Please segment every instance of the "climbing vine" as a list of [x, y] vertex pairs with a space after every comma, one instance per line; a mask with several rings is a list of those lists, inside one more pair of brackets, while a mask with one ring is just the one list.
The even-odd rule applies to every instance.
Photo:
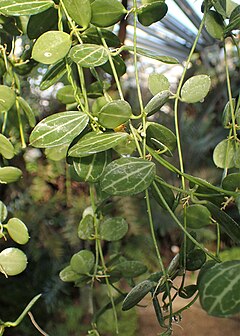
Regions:
[[[216, 0], [204, 0], [202, 6], [202, 21], [183, 70], [177, 89], [173, 93], [167, 77], [154, 73], [149, 76], [148, 84], [152, 97], [144, 106], [138, 70], [138, 57], [143, 56], [167, 64], [179, 64], [178, 60], [169, 56], [163, 56], [138, 46], [137, 25], [149, 26], [163, 19], [168, 13], [168, 1], [143, 0], [131, 2], [126, 9], [119, 0], [14, 0], [2, 0], [0, 4], [0, 22], [5, 33], [1, 35], [0, 58], [1, 81], [0, 90], [0, 152], [1, 156], [0, 183], [5, 184], [17, 181], [22, 175], [21, 170], [8, 164], [16, 153], [6, 131], [14, 113], [17, 120], [22, 148], [29, 146], [43, 149], [48, 157], [58, 160], [65, 160], [78, 179], [88, 185], [91, 205], [84, 210], [77, 232], [79, 239], [86, 241], [85, 248], [75, 253], [59, 275], [61, 280], [82, 288], [89, 287], [91, 318], [88, 335], [99, 335], [98, 322], [101, 315], [109, 309], [113, 311], [116, 335], [118, 332], [118, 314], [119, 306], [126, 311], [137, 305], [149, 293], [163, 335], [171, 335], [173, 322], [180, 319], [183, 311], [188, 308], [199, 298], [202, 308], [212, 315], [224, 317], [236, 314], [240, 309], [240, 298], [238, 289], [240, 281], [240, 261], [221, 262], [219, 255], [221, 232], [225, 232], [236, 244], [240, 242], [240, 225], [224, 211], [229, 204], [240, 209], [240, 162], [239, 158], [240, 98], [232, 93], [229, 65], [229, 57], [226, 43], [230, 41], [236, 50], [239, 63], [239, 51], [237, 31], [240, 27], [240, 7], [232, 1]], [[223, 126], [230, 133], [214, 148], [213, 159], [215, 165], [223, 170], [221, 183], [216, 185], [186, 172], [182, 152], [179, 119], [179, 104], [193, 104], [203, 101], [211, 89], [211, 77], [206, 73], [185, 78], [203, 28], [223, 46], [228, 97], [223, 114]], [[143, 262], [127, 259], [123, 252], [108, 254], [103, 248], [107, 242], [118, 242], [127, 234], [129, 226], [125, 218], [112, 216], [109, 207], [113, 196], [123, 197], [143, 194], [153, 244], [159, 265], [159, 271], [150, 274]], [[21, 76], [29, 74], [39, 63], [49, 66], [38, 88], [43, 91], [55, 85], [65, 76], [69, 84], [57, 90], [57, 98], [66, 105], [66, 111], [55, 113], [37, 123], [30, 105], [22, 96], [21, 85]], [[150, 196], [167, 211], [182, 233], [182, 244], [179, 252], [168, 265], [164, 264], [154, 226]], [[0, 238], [7, 239], [9, 235], [17, 244], [26, 244], [29, 238], [25, 224], [19, 218], [8, 218], [7, 206], [0, 201]], [[0, 272], [7, 277], [21, 273], [27, 266], [27, 256], [19, 248], [7, 248], [0, 252]], [[133, 60], [139, 110], [136, 114], [125, 97], [121, 78], [126, 72], [126, 66], [121, 54], [129, 51]], [[133, 45], [122, 45], [114, 30], [109, 28], [128, 18], [133, 20]], [[154, 115], [169, 101], [174, 101], [175, 132], [154, 120]], [[218, 236], [216, 251], [209, 251], [198, 239], [198, 229], [215, 225]], [[30, 303], [16, 322], [0, 322], [0, 335], [4, 333], [5, 328], [17, 326], [39, 297], [38, 295]], [[177, 186], [162, 179], [159, 168], [163, 167], [180, 178]], [[95, 288], [100, 286], [106, 288], [107, 303], [100, 307], [95, 296]], [[186, 273], [200, 269], [196, 283], [186, 285]], [[179, 297], [192, 300], [179, 310], [175, 311], [174, 300]], [[21, 56], [16, 56], [14, 48], [18, 36], [22, 36], [23, 52]], [[25, 117], [32, 131], [28, 140], [23, 123]], [[170, 162], [175, 151], [180, 163], [176, 166]], [[123, 278], [132, 289], [127, 292], [121, 285]], [[87, 74], [91, 74], [93, 81], [91, 85], [86, 82]], [[181, 278], [180, 285], [176, 285], [175, 278]], [[118, 96], [112, 94], [111, 88], [116, 90]]]

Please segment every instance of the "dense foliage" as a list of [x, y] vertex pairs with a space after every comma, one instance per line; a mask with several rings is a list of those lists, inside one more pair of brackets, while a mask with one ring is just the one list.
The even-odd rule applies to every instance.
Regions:
[[[61, 280], [56, 280], [46, 298], [51, 307], [53, 291], [63, 287], [63, 282], [69, 282], [79, 289], [84, 300], [83, 310], [78, 314], [86, 317], [85, 329], [80, 331], [96, 336], [108, 332], [127, 335], [119, 317], [133, 313], [128, 311], [149, 294], [163, 335], [172, 335], [172, 323], [199, 298], [202, 308], [211, 315], [223, 317], [232, 316], [240, 311], [240, 262], [236, 260], [222, 262], [220, 256], [221, 232], [238, 245], [240, 240], [240, 223], [228, 214], [228, 207], [240, 212], [240, 162], [239, 157], [240, 97], [231, 85], [230, 72], [233, 60], [227, 46], [235, 53], [235, 60], [238, 67], [240, 56], [237, 33], [240, 26], [240, 7], [231, 0], [204, 0], [202, 6], [203, 18], [176, 90], [172, 89], [167, 76], [155, 73], [149, 74], [148, 85], [152, 98], [145, 104], [142, 94], [138, 70], [138, 57], [142, 56], [167, 64], [178, 64], [178, 60], [170, 56], [160, 55], [137, 46], [137, 25], [149, 26], [163, 19], [168, 11], [167, 1], [142, 0], [141, 5], [135, 0], [126, 8], [119, 0], [2, 0], [0, 6], [0, 53], [0, 121], [1, 125], [0, 144], [1, 163], [0, 180], [3, 187], [19, 180], [22, 176], [21, 165], [16, 156], [28, 146], [25, 158], [28, 173], [40, 175], [32, 179], [32, 185], [22, 185], [23, 205], [32, 208], [32, 219], [37, 213], [43, 221], [47, 219], [60, 226], [56, 235], [45, 229], [40, 221], [37, 228], [31, 225], [32, 239], [36, 240], [42, 234], [42, 243], [49, 246], [50, 256], [28, 255], [36, 263], [44, 263], [47, 259], [58, 260], [45, 274], [36, 273], [36, 282], [57, 272]], [[183, 155], [179, 113], [180, 105], [201, 104], [214, 86], [208, 73], [198, 73], [186, 79], [188, 68], [192, 60], [197, 43], [204, 27], [223, 49], [228, 96], [222, 116], [222, 124], [227, 133], [216, 146], [213, 153], [213, 163], [223, 170], [221, 182], [216, 185], [185, 171], [186, 162]], [[18, 245], [5, 247], [0, 251], [0, 272], [5, 276], [4, 281], [13, 281], [7, 277], [21, 274], [27, 266], [27, 255], [17, 246], [30, 243], [28, 230], [23, 221], [11, 214], [11, 206], [0, 201], [0, 236], [3, 246], [10, 237]], [[32, 101], [24, 95], [24, 80], [40, 67], [47, 69], [38, 85], [40, 90], [56, 89], [58, 99], [66, 109], [44, 116], [36, 125], [36, 116], [31, 106]], [[154, 224], [155, 212], [151, 198], [156, 202], [180, 229], [180, 250], [166, 266], [161, 254]], [[148, 220], [151, 239], [149, 250], [145, 240], [137, 244], [135, 253], [124, 252], [124, 238], [132, 228], [125, 212], [134, 197], [145, 206], [143, 216]], [[68, 223], [62, 223], [63, 195], [51, 192], [59, 172], [66, 175], [67, 203], [66, 212], [75, 212], [74, 203], [81, 202], [82, 217], [78, 227], [69, 218]], [[125, 96], [121, 81], [127, 70], [122, 54], [126, 52], [132, 55], [137, 93], [137, 113]], [[114, 29], [108, 29], [127, 19], [132, 16], [134, 32], [131, 46], [121, 43]], [[41, 295], [35, 296], [15, 322], [0, 321], [0, 336], [10, 327], [16, 327], [28, 313], [35, 327], [44, 335], [30, 311]], [[156, 116], [162, 107], [173, 102], [174, 131], [160, 122]], [[217, 237], [215, 250], [209, 250], [200, 240], [202, 228], [213, 227]], [[71, 249], [74, 253], [68, 260], [59, 258], [64, 248], [57, 236], [65, 236], [67, 249]], [[200, 270], [196, 283], [186, 285], [186, 273]], [[179, 297], [192, 300], [180, 310], [175, 311], [174, 300]], [[107, 330], [103, 320], [112, 311], [114, 329]], [[52, 165], [34, 161], [41, 153], [38, 148], [43, 150]], [[146, 255], [155, 253], [152, 262], [157, 269], [146, 264]], [[41, 214], [41, 203], [49, 202], [49, 208]], [[69, 319], [75, 303], [68, 301]], [[35, 198], [37, 206], [28, 201], [29, 193]], [[123, 199], [123, 212], [115, 205]], [[84, 191], [74, 191], [74, 182]], [[172, 176], [166, 182], [163, 174]], [[176, 278], [181, 279], [179, 287], [175, 283]], [[71, 239], [77, 230], [78, 238]], [[63, 182], [59, 178], [57, 190]], [[61, 335], [56, 326], [54, 333]], [[20, 53], [16, 48], [20, 40]], [[28, 142], [28, 131], [32, 128]], [[48, 217], [51, 212], [55, 220]], [[58, 87], [59, 81], [65, 85]]]

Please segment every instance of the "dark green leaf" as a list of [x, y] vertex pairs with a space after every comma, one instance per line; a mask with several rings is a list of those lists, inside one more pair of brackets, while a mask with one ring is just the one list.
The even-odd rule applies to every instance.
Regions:
[[225, 317], [232, 316], [240, 312], [240, 290], [239, 292], [240, 284], [240, 261], [234, 260], [236, 261], [227, 261], [216, 265], [207, 270], [202, 277], [199, 283], [199, 288], [200, 302], [203, 309], [210, 315], [221, 317]]
[[25, 99], [21, 97], [17, 97], [19, 104], [21, 108], [25, 114], [28, 120], [30, 126], [33, 127], [34, 127], [36, 123], [36, 119], [34, 113], [32, 109], [28, 103]]
[[147, 4], [146, 4], [138, 8], [137, 13], [138, 19], [141, 24], [145, 26], [150, 26], [151, 24], [161, 20], [167, 13], [168, 9], [168, 7], [165, 2], [166, 1], [157, 1]]
[[198, 286], [196, 285], [189, 285], [181, 289], [180, 293], [179, 291], [179, 296], [182, 298], [187, 299], [191, 298], [196, 292], [198, 290]]
[[[178, 64], [179, 62], [176, 58], [168, 56], [159, 55], [155, 52], [142, 48], [137, 48], [136, 50], [137, 54], [143, 56], [160, 61], [160, 62], [168, 64]], [[128, 50], [134, 52], [134, 47], [130, 46], [125, 46], [121, 49], [126, 50]]]
[[48, 71], [46, 73], [43, 77], [40, 86], [40, 90], [45, 90], [47, 89], [59, 81], [67, 71], [66, 67], [65, 62], [64, 60], [60, 60], [59, 62], [49, 67]]
[[27, 29], [27, 34], [30, 39], [36, 39], [42, 35], [44, 33], [50, 30], [57, 30], [58, 16], [58, 11], [54, 8], [49, 8], [49, 9], [45, 11], [35, 15], [31, 15], [28, 22]]
[[186, 263], [186, 269], [189, 271], [194, 271], [199, 269], [203, 266], [206, 261], [206, 256], [205, 252], [200, 249], [196, 249], [191, 251], [187, 254]]
[[35, 127], [30, 136], [30, 142], [32, 146], [42, 148], [53, 147], [66, 144], [70, 144], [74, 138], [78, 135], [84, 130], [88, 123], [89, 118], [86, 114], [78, 111], [68, 111], [54, 114], [44, 119]]
[[[112, 58], [115, 68], [116, 71], [118, 76], [119, 77], [123, 76], [126, 72], [126, 65], [122, 58], [118, 55], [114, 56]], [[101, 66], [102, 69], [109, 74], [113, 76], [113, 73], [111, 65], [109, 61], [107, 62]]]
[[[166, 186], [163, 185], [157, 181], [155, 181], [156, 184], [158, 189], [162, 195], [169, 206], [171, 208], [172, 208], [175, 200], [175, 197], [171, 189]], [[165, 204], [163, 204], [162, 200], [159, 196], [153, 185], [151, 185], [151, 191], [154, 198], [159, 205], [165, 209], [166, 208]]]
[[224, 34], [224, 23], [223, 19], [221, 15], [214, 11], [211, 10], [207, 12], [205, 21], [205, 25], [206, 29], [210, 35], [214, 38], [222, 40], [221, 39], [223, 38]]
[[157, 112], [159, 112], [160, 108], [168, 101], [170, 95], [170, 91], [166, 90], [158, 93], [151, 99], [145, 107], [145, 112], [146, 112], [148, 116], [150, 116]]
[[104, 221], [100, 224], [100, 233], [101, 239], [109, 241], [117, 241], [123, 238], [126, 234], [128, 230], [128, 225], [126, 221], [123, 218], [119, 217], [115, 217], [113, 218], [109, 218]]
[[[81, 39], [82, 39], [84, 43], [92, 44], [96, 44], [100, 45], [102, 44], [101, 37], [97, 29], [98, 28], [92, 27], [84, 31], [85, 32], [81, 35]], [[109, 47], [113, 47], [115, 48], [120, 47], [121, 43], [117, 35], [116, 35], [112, 32], [109, 30], [105, 29], [101, 29], [100, 31], [102, 36]]]
[[186, 208], [186, 214], [187, 222], [187, 226], [192, 229], [199, 229], [210, 224], [210, 220], [211, 214], [208, 209], [204, 206], [200, 204], [194, 204], [187, 207]]
[[148, 188], [152, 182], [155, 176], [156, 167], [154, 163], [149, 161], [144, 160], [140, 158], [136, 158], [132, 157], [131, 158], [123, 157], [112, 162], [107, 166], [100, 180], [101, 187], [103, 191], [111, 195], [117, 195], [122, 196], [138, 194]]
[[126, 311], [130, 309], [136, 305], [153, 289], [155, 285], [154, 282], [153, 282], [149, 280], [144, 280], [146, 281], [143, 281], [134, 287], [128, 294], [125, 298], [123, 302], [122, 309], [124, 311]]
[[127, 133], [119, 132], [114, 133], [114, 132], [101, 133], [99, 134], [95, 132], [90, 132], [81, 138], [74, 146], [70, 148], [69, 152], [69, 156], [76, 157], [83, 157], [87, 156], [113, 148], [115, 146], [129, 135]]
[[240, 5], [236, 7], [231, 14], [230, 18], [229, 23], [225, 28], [224, 31], [227, 36], [231, 31], [238, 29], [240, 29]]
[[128, 278], [133, 278], [138, 276], [146, 272], [147, 271], [147, 267], [145, 265], [138, 261], [125, 261], [118, 264], [115, 269], [116, 270], [120, 271], [123, 277]]
[[153, 122], [149, 122], [147, 126], [147, 135], [146, 133], [147, 139], [147, 144], [152, 147], [159, 150], [163, 151], [163, 153], [169, 156], [171, 156], [176, 147], [176, 137], [174, 133], [171, 130], [164, 126], [160, 124]]
[[238, 173], [233, 173], [228, 175], [223, 179], [222, 184], [222, 186], [224, 189], [233, 191], [240, 190], [240, 174]]

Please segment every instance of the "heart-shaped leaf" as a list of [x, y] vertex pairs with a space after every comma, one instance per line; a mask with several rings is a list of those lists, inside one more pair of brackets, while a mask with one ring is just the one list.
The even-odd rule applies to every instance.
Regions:
[[76, 172], [80, 179], [80, 180], [92, 183], [98, 181], [102, 174], [105, 168], [109, 161], [109, 153], [106, 151], [97, 153], [94, 154], [86, 157], [82, 157], [78, 159], [74, 157], [73, 164], [74, 168]]
[[83, 131], [87, 125], [89, 120], [88, 116], [84, 113], [76, 111], [68, 111], [54, 114], [44, 119], [39, 123], [35, 127], [30, 136], [30, 142], [32, 146], [42, 148], [53, 147], [71, 143], [73, 139]]
[[160, 92], [171, 89], [170, 88], [170, 84], [168, 80], [163, 74], [153, 73], [152, 75], [151, 73], [148, 79], [148, 85], [150, 92], [154, 95], [158, 94]]
[[210, 224], [210, 220], [211, 214], [209, 210], [204, 206], [200, 204], [194, 204], [187, 207], [186, 210], [187, 226], [190, 228], [195, 229], [199, 229]]
[[11, 238], [16, 242], [23, 245], [27, 243], [29, 239], [29, 237], [28, 230], [26, 226], [22, 221], [17, 218], [11, 218], [5, 226], [6, 227]]
[[103, 191], [111, 195], [117, 195], [122, 196], [138, 194], [148, 188], [152, 182], [155, 176], [156, 168], [154, 163], [140, 158], [130, 157], [132, 158], [123, 157], [112, 162], [107, 166], [100, 180], [101, 187]]
[[149, 3], [142, 6], [138, 8], [137, 12], [138, 14], [138, 19], [141, 24], [145, 26], [150, 26], [151, 24], [161, 20], [167, 13], [168, 9], [168, 7], [165, 2], [166, 1], [157, 1], [155, 2]]
[[79, 274], [86, 274], [90, 272], [94, 266], [95, 262], [95, 258], [93, 253], [91, 251], [85, 250], [81, 250], [81, 251], [73, 255], [70, 262], [70, 265], [73, 271]]
[[132, 114], [132, 110], [131, 107], [128, 102], [127, 102], [123, 100], [114, 100], [104, 105], [100, 111], [99, 116], [98, 116], [100, 124], [107, 128], [111, 128], [113, 129], [124, 123], [129, 120]]
[[77, 45], [72, 48], [69, 55], [70, 55], [71, 59], [80, 66], [83, 67], [89, 68], [99, 66], [107, 62], [108, 60], [108, 53], [106, 49], [103, 46], [94, 44], [80, 44], [82, 45]]
[[119, 1], [115, 0], [95, 0], [95, 1], [91, 3], [92, 13], [91, 23], [98, 27], [108, 27], [113, 25], [123, 18], [123, 17], [127, 12], [127, 11], [124, 7]]
[[213, 266], [204, 272], [203, 276], [199, 282], [199, 288], [200, 302], [203, 309], [210, 315], [221, 317], [225, 317], [232, 316], [240, 312], [240, 290], [239, 292], [240, 284], [240, 261], [235, 260], [233, 261], [227, 261]]
[[17, 182], [15, 181], [19, 180], [22, 175], [22, 171], [19, 169], [15, 167], [11, 167], [9, 166], [7, 167], [1, 167], [0, 170], [0, 183], [8, 183]]
[[60, 31], [48, 31], [40, 36], [35, 43], [33, 47], [32, 54], [33, 59], [41, 63], [46, 64], [52, 64], [57, 62], [66, 56], [71, 46], [71, 39], [70, 35], [64, 32]]
[[13, 276], [21, 273], [26, 269], [27, 263], [27, 258], [25, 254], [20, 250], [16, 248], [7, 248], [0, 253], [0, 271], [8, 276]]
[[15, 92], [9, 87], [4, 85], [0, 85], [0, 113], [7, 112], [12, 107], [15, 102], [16, 98]]
[[188, 103], [193, 103], [198, 102], [204, 99], [208, 93], [211, 85], [211, 81], [209, 76], [205, 75], [197, 75], [188, 79], [184, 84], [181, 90], [181, 96], [182, 100]]
[[91, 8], [90, 1], [88, 0], [63, 0], [64, 5], [69, 15], [74, 21], [85, 29], [87, 28], [90, 22], [91, 18]]
[[90, 132], [81, 138], [74, 146], [70, 148], [69, 152], [69, 156], [76, 157], [83, 157], [87, 156], [107, 150], [112, 148], [122, 141], [124, 139], [128, 137], [128, 134], [123, 132], [115, 132], [117, 133], [111, 132], [101, 133], [99, 134], [95, 132]]
[[100, 224], [100, 233], [101, 239], [109, 241], [117, 241], [123, 238], [126, 234], [128, 230], [128, 225], [126, 221], [123, 218], [119, 217], [115, 217], [113, 218], [109, 218], [104, 221]]
[[7, 159], [10, 159], [14, 157], [14, 148], [10, 141], [4, 136], [5, 135], [0, 134], [0, 154]]
[[44, 11], [50, 7], [54, 7], [54, 2], [51, 0], [33, 0], [29, 1], [23, 0], [13, 0], [15, 1], [9, 0], [1, 0], [0, 7], [0, 13], [6, 15], [10, 15], [8, 16], [15, 15], [17, 16], [22, 15], [31, 15], [39, 13]]

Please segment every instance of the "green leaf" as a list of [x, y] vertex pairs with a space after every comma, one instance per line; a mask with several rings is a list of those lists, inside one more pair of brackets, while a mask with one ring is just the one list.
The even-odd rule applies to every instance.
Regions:
[[172, 152], [175, 150], [176, 146], [176, 137], [174, 133], [171, 130], [164, 126], [160, 124], [153, 122], [149, 122], [147, 125], [147, 132], [146, 136], [148, 145], [156, 149], [163, 150], [163, 153], [169, 156], [172, 156]]
[[222, 186], [224, 189], [233, 191], [240, 190], [240, 173], [233, 173], [228, 175], [223, 179], [222, 184]]
[[210, 224], [210, 220], [211, 214], [209, 210], [204, 206], [200, 204], [194, 204], [187, 207], [186, 208], [186, 214], [187, 222], [187, 226], [192, 229], [199, 229]]
[[101, 239], [109, 241], [117, 241], [123, 238], [126, 234], [128, 230], [128, 225], [126, 221], [123, 218], [119, 217], [115, 217], [113, 218], [109, 218], [104, 221], [100, 224], [100, 233]]
[[8, 213], [6, 205], [1, 201], [0, 202], [0, 223], [3, 223], [7, 217]]
[[[155, 52], [142, 48], [137, 48], [136, 50], [137, 54], [143, 56], [160, 61], [160, 62], [168, 64], [179, 64], [179, 62], [176, 58], [168, 56], [159, 55]], [[125, 46], [121, 48], [124, 50], [128, 50], [134, 52], [134, 47], [132, 46]]]
[[117, 266], [113, 269], [121, 272], [122, 276], [126, 278], [133, 278], [138, 276], [141, 275], [147, 271], [147, 267], [145, 265], [138, 261], [125, 261], [115, 265]]
[[75, 100], [74, 90], [72, 86], [71, 85], [67, 85], [61, 88], [57, 91], [56, 97], [61, 103], [66, 104], [70, 104], [75, 103], [76, 99]]
[[[232, 123], [232, 119], [231, 108], [230, 102], [228, 101], [225, 106], [224, 109], [222, 117], [222, 121], [223, 125], [225, 128], [229, 128]], [[232, 103], [235, 110], [236, 100], [237, 99], [232, 99]]]
[[210, 35], [214, 38], [222, 40], [224, 35], [224, 22], [222, 16], [216, 12], [215, 11], [209, 10], [206, 15], [205, 21], [205, 25], [206, 29]]
[[132, 110], [131, 107], [128, 102], [127, 102], [123, 100], [114, 100], [104, 105], [101, 109], [98, 118], [101, 125], [107, 128], [109, 128], [113, 129], [126, 122], [129, 120], [132, 114]]
[[87, 240], [93, 239], [94, 235], [95, 235], [94, 222], [94, 217], [90, 214], [88, 214], [84, 217], [83, 217], [79, 224], [78, 229], [78, 236], [80, 239]]
[[213, 154], [213, 160], [216, 166], [220, 168], [231, 168], [235, 166], [235, 162], [234, 158], [235, 152], [235, 142], [231, 140], [227, 139], [226, 139], [222, 141], [215, 147]]
[[187, 286], [182, 288], [180, 292], [179, 291], [179, 296], [182, 298], [187, 299], [191, 298], [196, 292], [198, 290], [198, 286], [196, 285], [189, 285]]
[[129, 310], [130, 309], [136, 305], [155, 287], [155, 283], [149, 280], [144, 280], [134, 287], [133, 288], [128, 294], [125, 298], [122, 305], [122, 310], [125, 311]]
[[149, 75], [148, 81], [148, 85], [150, 92], [154, 95], [158, 94], [160, 92], [165, 91], [170, 89], [170, 84], [168, 80], [163, 74], [153, 73]]
[[94, 266], [95, 262], [95, 258], [93, 253], [91, 251], [85, 250], [81, 250], [81, 251], [73, 255], [70, 262], [70, 265], [73, 271], [80, 274], [87, 274], [91, 271]]
[[20, 179], [20, 178], [22, 175], [22, 171], [19, 169], [15, 167], [7, 166], [9, 167], [1, 167], [0, 170], [0, 183], [10, 183], [15, 182]]
[[60, 279], [64, 282], [74, 282], [80, 278], [80, 275], [72, 270], [71, 266], [68, 266], [64, 268], [59, 274]]
[[51, 0], [1, 0], [0, 9], [0, 13], [6, 15], [10, 15], [8, 16], [15, 15], [17, 16], [22, 15], [31, 15], [39, 13], [44, 11], [49, 8], [54, 6], [54, 2]]
[[45, 75], [43, 76], [42, 81], [40, 85], [40, 90], [45, 90], [47, 89], [56, 83], [62, 78], [67, 71], [66, 67], [65, 62], [64, 60], [60, 60], [59, 62], [49, 67], [49, 68]]
[[170, 95], [170, 91], [164, 91], [157, 93], [148, 103], [145, 107], [145, 111], [148, 116], [150, 116], [159, 111], [162, 106], [168, 101]]
[[10, 141], [2, 134], [0, 134], [0, 154], [7, 159], [10, 159], [14, 157], [14, 148]]
[[226, 213], [222, 210], [220, 210], [217, 206], [210, 202], [207, 202], [206, 206], [211, 213], [213, 218], [217, 221], [221, 228], [222, 229], [223, 229], [225, 233], [229, 235], [229, 236], [234, 242], [239, 243], [240, 241], [240, 224], [235, 221]]
[[113, 25], [122, 19], [123, 17], [127, 12], [127, 11], [124, 7], [119, 1], [115, 0], [95, 0], [95, 1], [91, 3], [92, 13], [91, 23], [98, 27], [108, 27]]
[[66, 56], [71, 46], [71, 39], [70, 35], [64, 32], [60, 31], [48, 31], [40, 36], [35, 43], [33, 47], [32, 54], [33, 59], [41, 63], [46, 64], [52, 64], [57, 62]]
[[103, 191], [111, 195], [115, 195], [124, 196], [137, 194], [145, 190], [149, 187], [153, 180], [155, 176], [156, 168], [154, 163], [140, 158], [130, 157], [131, 158], [123, 157], [112, 162], [107, 166], [100, 180], [101, 187]]
[[23, 245], [27, 243], [29, 239], [29, 237], [28, 230], [26, 226], [22, 221], [17, 218], [11, 218], [5, 226], [6, 227], [11, 238], [16, 242]]
[[74, 157], [73, 164], [74, 168], [81, 181], [89, 182], [92, 183], [97, 182], [100, 178], [105, 168], [109, 161], [109, 153], [106, 151], [98, 153], [85, 157], [82, 157], [78, 159]]
[[[126, 69], [126, 65], [124, 61], [121, 57], [120, 55], [115, 55], [117, 56], [113, 56], [112, 58], [115, 68], [116, 71], [118, 76], [119, 77], [123, 76], [126, 72], [127, 68]], [[106, 72], [112, 76], [113, 76], [113, 73], [111, 65], [109, 61], [102, 65], [101, 64], [101, 68]]]
[[99, 134], [95, 132], [90, 132], [81, 138], [74, 146], [70, 148], [69, 153], [68, 155], [74, 157], [83, 157], [87, 156], [113, 148], [115, 146], [128, 136], [128, 134], [123, 132], [111, 132], [101, 133]]
[[181, 90], [181, 96], [182, 100], [188, 103], [194, 103], [200, 101], [201, 101], [205, 98], [209, 91], [211, 85], [211, 81], [209, 76], [205, 75], [196, 75], [187, 80], [184, 84]]
[[136, 149], [136, 144], [134, 139], [130, 134], [128, 137], [123, 139], [117, 146], [113, 147], [114, 151], [115, 151], [121, 155], [131, 155]]
[[100, 45], [102, 44], [101, 37], [102, 36], [109, 47], [111, 47], [115, 48], [120, 47], [121, 43], [120, 40], [117, 35], [114, 34], [114, 33], [107, 29], [100, 29], [101, 35], [100, 37], [100, 35], [97, 28], [95, 27], [91, 27], [84, 31], [84, 32], [81, 36], [81, 38], [84, 43], [91, 44], [95, 44]]
[[240, 312], [240, 290], [239, 292], [240, 284], [240, 262], [235, 260], [236, 261], [227, 261], [220, 264], [217, 264], [206, 271], [201, 279], [199, 284], [199, 288], [200, 302], [203, 309], [210, 315], [221, 317], [227, 317], [232, 316]]
[[225, 27], [224, 32], [227, 36], [233, 30], [240, 29], [240, 5], [236, 7], [232, 12], [229, 20], [229, 24]]
[[91, 8], [90, 1], [88, 0], [63, 0], [63, 2], [68, 13], [71, 18], [79, 25], [85, 29], [88, 27], [91, 19]]
[[69, 145], [68, 143], [66, 144], [53, 147], [46, 148], [45, 153], [46, 157], [50, 160], [57, 161], [59, 161], [63, 159], [67, 156], [67, 153]]
[[166, 15], [168, 10], [168, 6], [165, 3], [165, 1], [157, 1], [147, 4], [143, 5], [138, 8], [137, 13], [138, 19], [141, 24], [145, 26], [149, 26], [154, 23], [159, 21]]
[[15, 92], [9, 87], [4, 85], [0, 85], [0, 113], [6, 112], [14, 105], [16, 98]]
[[194, 271], [200, 269], [206, 261], [206, 254], [200, 249], [196, 249], [191, 251], [187, 254], [186, 263], [186, 269], [189, 271]]
[[109, 102], [108, 101], [103, 95], [102, 97], [100, 97], [95, 100], [94, 101], [92, 105], [92, 113], [94, 116], [98, 116], [100, 111], [104, 105], [105, 105]]
[[32, 127], [34, 127], [36, 123], [36, 119], [32, 109], [29, 105], [27, 101], [23, 98], [18, 96], [17, 99], [21, 108], [25, 114], [29, 122], [29, 125]]
[[39, 38], [42, 34], [50, 30], [57, 30], [58, 16], [58, 11], [54, 8], [49, 8], [49, 9], [45, 11], [35, 15], [31, 15], [28, 22], [27, 29], [27, 34], [30, 39], [35, 39]]
[[73, 61], [79, 65], [79, 66], [89, 68], [99, 66], [107, 62], [108, 60], [108, 53], [107, 51], [103, 46], [94, 44], [80, 44], [82, 45], [77, 45], [72, 48], [69, 55]]
[[41, 148], [52, 147], [58, 146], [71, 143], [73, 139], [83, 131], [87, 125], [89, 120], [88, 116], [84, 113], [76, 111], [68, 111], [54, 114], [44, 119], [39, 123], [35, 127], [30, 136], [30, 142], [32, 146]]
[[26, 269], [27, 263], [27, 258], [25, 254], [20, 250], [16, 248], [7, 248], [0, 253], [0, 271], [8, 276], [13, 276], [21, 273]]
[[[175, 197], [171, 189], [163, 185], [157, 181], [154, 182], [157, 184], [157, 187], [163, 196], [165, 200], [171, 209], [172, 209], [173, 205], [174, 205]], [[151, 185], [151, 192], [154, 198], [159, 205], [165, 209], [166, 209], [166, 207], [159, 196], [153, 185]]]

